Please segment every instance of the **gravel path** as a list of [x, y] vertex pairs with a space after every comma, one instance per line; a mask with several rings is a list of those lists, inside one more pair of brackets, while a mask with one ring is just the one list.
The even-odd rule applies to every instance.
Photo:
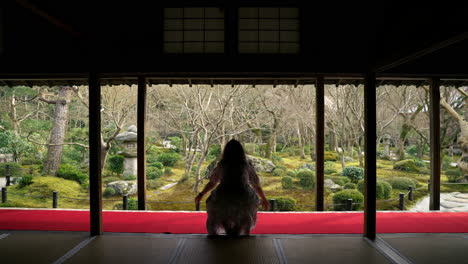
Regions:
[[[468, 193], [453, 192], [451, 193], [441, 193], [440, 200], [440, 211], [453, 212], [468, 212]], [[421, 212], [425, 212], [429, 211], [429, 196], [426, 196], [421, 200], [413, 207], [408, 211]]]

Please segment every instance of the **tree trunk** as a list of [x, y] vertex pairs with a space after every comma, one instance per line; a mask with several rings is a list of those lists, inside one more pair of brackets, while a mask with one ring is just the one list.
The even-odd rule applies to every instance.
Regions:
[[298, 142], [300, 150], [300, 157], [301, 159], [305, 159], [306, 157], [304, 150], [304, 143], [302, 139], [302, 134], [301, 134], [299, 122], [297, 120], [296, 125], [296, 131], [298, 138]]
[[196, 193], [200, 192], [199, 191], [199, 188], [201, 180], [200, 171], [201, 173], [201, 167], [208, 153], [208, 152], [206, 149], [200, 157], [197, 163], [197, 169], [195, 174], [196, 178], [195, 176], [196, 179], [193, 191]]
[[55, 103], [54, 123], [50, 137], [49, 142], [48, 150], [46, 159], [44, 163], [43, 174], [55, 175], [59, 167], [61, 161], [67, 122], [69, 109], [68, 105], [71, 99], [72, 92], [72, 88], [67, 86], [62, 86], [58, 93], [58, 99]]
[[354, 143], [356, 148], [357, 148], [359, 162], [359, 166], [362, 168], [364, 168], [364, 163], [363, 159], [362, 150], [360, 145], [357, 139]]

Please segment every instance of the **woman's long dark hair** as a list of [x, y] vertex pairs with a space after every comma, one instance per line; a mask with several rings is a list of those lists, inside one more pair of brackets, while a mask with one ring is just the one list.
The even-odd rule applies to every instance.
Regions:
[[222, 166], [223, 170], [223, 178], [222, 183], [228, 186], [233, 187], [239, 187], [248, 184], [246, 181], [246, 175], [247, 161], [245, 153], [243, 148], [240, 142], [233, 139], [228, 142], [225, 147], [223, 153], [221, 161]]

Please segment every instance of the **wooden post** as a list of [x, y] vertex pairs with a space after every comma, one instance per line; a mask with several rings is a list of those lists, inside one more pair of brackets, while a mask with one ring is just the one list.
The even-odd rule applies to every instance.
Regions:
[[440, 92], [440, 80], [437, 78], [432, 78], [430, 84], [430, 135], [431, 173], [430, 177], [431, 181], [430, 188], [430, 210], [440, 210], [440, 171], [441, 167], [440, 156]]
[[53, 197], [52, 202], [52, 207], [54, 208], [58, 208], [58, 193], [57, 191], [53, 191], [52, 196], [53, 196], [52, 199]]
[[413, 188], [414, 187], [410, 186], [408, 188], [409, 191], [408, 196], [409, 201], [413, 201]]
[[324, 143], [325, 139], [324, 132], [325, 125], [324, 102], [324, 81], [323, 77], [318, 77], [316, 80], [316, 144], [315, 148], [316, 152], [315, 162], [316, 166], [316, 211], [324, 211]]
[[374, 240], [376, 236], [376, 85], [375, 72], [368, 72], [365, 77], [364, 98], [365, 144], [365, 177], [364, 194], [365, 198], [364, 207], [364, 236], [369, 239]]
[[400, 193], [399, 196], [399, 208], [400, 210], [404, 210], [404, 193]]
[[146, 162], [145, 139], [145, 130], [146, 108], [146, 96], [147, 92], [146, 87], [146, 78], [142, 77], [138, 77], [138, 88], [137, 121], [137, 168], [138, 176], [137, 174], [138, 200], [138, 210], [146, 210]]
[[89, 154], [90, 152], [89, 173], [90, 199], [90, 224], [91, 236], [102, 235], [102, 195], [101, 162], [101, 88], [98, 77], [94, 72], [89, 75]]
[[123, 195], [123, 210], [128, 210], [128, 195]]
[[346, 202], [346, 206], [345, 206], [347, 211], [351, 211], [353, 210], [352, 203], [353, 200], [351, 199], [347, 199]]
[[6, 185], [7, 187], [10, 186], [11, 180], [11, 176], [10, 165], [6, 165], [5, 167], [5, 171]]
[[269, 200], [270, 206], [270, 211], [275, 211], [276, 209], [276, 201], [275, 199], [271, 199]]
[[7, 189], [6, 187], [2, 187], [1, 192], [2, 199], [2, 203], [6, 203], [7, 199]]

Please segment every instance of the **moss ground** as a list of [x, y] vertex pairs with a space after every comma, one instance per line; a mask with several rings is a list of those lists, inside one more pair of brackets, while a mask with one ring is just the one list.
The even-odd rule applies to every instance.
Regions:
[[[68, 197], [87, 199], [89, 195], [87, 190], [75, 182], [55, 177], [35, 176], [33, 185], [21, 188], [16, 185], [8, 188], [9, 194], [7, 203], [0, 203], [0, 207], [52, 208], [52, 191], [59, 191], [59, 208], [65, 208], [84, 209], [89, 208], [89, 202], [85, 200], [74, 200], [63, 198]], [[152, 189], [147, 189], [148, 210], [195, 210], [193, 200], [196, 194], [193, 190], [194, 178], [190, 176], [186, 181], [180, 182], [173, 187], [166, 190]], [[294, 178], [295, 188], [291, 189], [282, 189], [281, 184], [281, 176], [274, 176], [270, 173], [259, 173], [262, 186], [267, 197], [278, 197], [285, 196], [294, 198], [298, 205], [315, 205], [315, 190], [304, 190], [298, 186], [298, 179]], [[412, 172], [405, 172], [393, 170], [393, 161], [378, 160], [377, 169], [377, 179], [388, 179], [396, 177], [409, 177], [418, 181], [420, 189], [414, 192], [415, 201], [411, 202], [405, 199], [406, 208], [410, 208], [414, 204], [428, 194], [427, 190], [428, 174]], [[165, 174], [158, 180], [160, 186], [180, 181], [184, 173], [184, 162], [178, 162], [172, 169], [171, 174]], [[280, 153], [279, 155], [282, 159], [282, 165], [291, 170], [297, 169], [306, 163], [314, 163], [308, 155], [305, 160], [297, 156], [290, 156]], [[441, 192], [468, 192], [468, 184], [466, 185], [441, 185]], [[120, 197], [104, 197], [103, 208], [109, 210], [114, 209], [116, 205], [121, 203]], [[387, 202], [377, 202], [377, 210], [398, 210], [398, 200]], [[333, 192], [326, 190], [325, 195], [325, 204], [332, 204]], [[305, 206], [297, 206], [297, 211], [313, 211], [315, 207]], [[333, 176], [339, 176], [341, 172], [341, 165], [337, 161], [334, 166], [337, 171]], [[407, 191], [393, 190], [391, 198], [397, 198], [400, 192], [407, 193]], [[38, 198], [13, 195], [13, 193], [17, 194], [37, 196], [46, 196], [49, 198]], [[359, 166], [359, 161], [347, 162], [345, 166]], [[201, 205], [201, 210], [205, 209], [205, 201], [208, 195], [203, 198]], [[442, 173], [442, 182], [447, 182], [446, 176]], [[200, 190], [208, 182], [204, 180], [201, 185]], [[204, 168], [209, 164], [208, 160], [203, 164]], [[180, 203], [164, 203], [166, 202], [182, 202]], [[130, 198], [136, 199], [136, 195]], [[105, 201], [107, 200], [118, 200], [116, 201]]]

